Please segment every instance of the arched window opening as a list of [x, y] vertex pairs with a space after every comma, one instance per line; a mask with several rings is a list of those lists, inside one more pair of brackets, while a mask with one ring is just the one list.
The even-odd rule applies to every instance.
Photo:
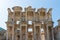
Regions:
[[32, 25], [32, 21], [28, 21], [28, 24], [31, 25]]
[[34, 30], [32, 28], [28, 28], [28, 32], [32, 32]]
[[19, 24], [20, 22], [21, 21], [16, 21], [16, 24]]

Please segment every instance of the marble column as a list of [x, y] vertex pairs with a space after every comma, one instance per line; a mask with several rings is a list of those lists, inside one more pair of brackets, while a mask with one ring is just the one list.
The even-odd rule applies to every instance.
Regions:
[[49, 38], [49, 32], [48, 25], [46, 26], [47, 28], [47, 40], [51, 40]]
[[6, 40], [8, 40], [8, 30], [7, 28], [6, 35]]
[[[28, 36], [27, 29], [28, 31], [27, 26], [27, 25], [26, 26], [26, 40], [28, 40]], [[27, 23], [27, 10], [26, 12], [26, 23]]]
[[34, 24], [34, 40], [36, 40], [36, 30], [35, 21]]
[[13, 25], [12, 32], [12, 40], [14, 40], [14, 27]]
[[52, 40], [54, 40], [54, 36], [53, 27], [52, 30]]
[[13, 21], [12, 32], [12, 40], [14, 40], [14, 20], [15, 12], [13, 12]]
[[33, 21], [34, 27], [34, 40], [36, 40], [36, 31], [35, 20], [35, 12], [33, 10], [34, 17]]

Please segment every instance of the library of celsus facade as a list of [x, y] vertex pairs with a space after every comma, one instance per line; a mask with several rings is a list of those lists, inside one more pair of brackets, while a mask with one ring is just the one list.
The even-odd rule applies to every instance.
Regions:
[[8, 21], [6, 22], [7, 26], [7, 40], [54, 40], [53, 27], [52, 14], [52, 8], [50, 8], [47, 12], [47, 9], [45, 8], [41, 8], [37, 9], [37, 12], [36, 9], [31, 7], [32, 6], [29, 6], [25, 8], [24, 7], [24, 12], [23, 9], [23, 8], [19, 6], [14, 6], [11, 11], [10, 7], [9, 9], [8, 7]]

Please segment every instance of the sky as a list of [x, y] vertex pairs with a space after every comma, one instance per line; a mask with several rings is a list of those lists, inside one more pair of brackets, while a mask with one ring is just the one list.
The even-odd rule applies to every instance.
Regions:
[[7, 29], [6, 23], [5, 22], [7, 21], [8, 17], [8, 13], [7, 8], [11, 8], [12, 10], [12, 7], [17, 6], [22, 6], [20, 7], [24, 8], [28, 6], [32, 6], [34, 8], [38, 8], [36, 9], [43, 7], [49, 9], [50, 8], [54, 9], [52, 11], [52, 17], [54, 24], [54, 26], [58, 25], [58, 24], [57, 20], [60, 19], [60, 7], [59, 9], [60, 5], [60, 0], [0, 0], [0, 27], [1, 27], [5, 29]]

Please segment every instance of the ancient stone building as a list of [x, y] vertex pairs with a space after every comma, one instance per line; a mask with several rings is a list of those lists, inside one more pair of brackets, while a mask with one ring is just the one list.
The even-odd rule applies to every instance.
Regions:
[[6, 40], [6, 30], [0, 27], [0, 40]]
[[31, 6], [26, 7], [28, 8], [24, 8], [24, 12], [22, 8], [23, 7], [17, 6], [16, 6], [12, 8], [12, 11], [9, 7], [8, 10], [8, 21], [6, 22], [7, 26], [7, 40], [54, 40], [53, 30], [53, 26], [52, 15], [52, 8], [49, 9], [47, 13], [47, 9], [45, 8], [41, 8], [37, 9], [37, 12], [36, 9], [31, 7]]
[[60, 40], [60, 19], [58, 20], [58, 24], [54, 29], [54, 39], [56, 40]]

